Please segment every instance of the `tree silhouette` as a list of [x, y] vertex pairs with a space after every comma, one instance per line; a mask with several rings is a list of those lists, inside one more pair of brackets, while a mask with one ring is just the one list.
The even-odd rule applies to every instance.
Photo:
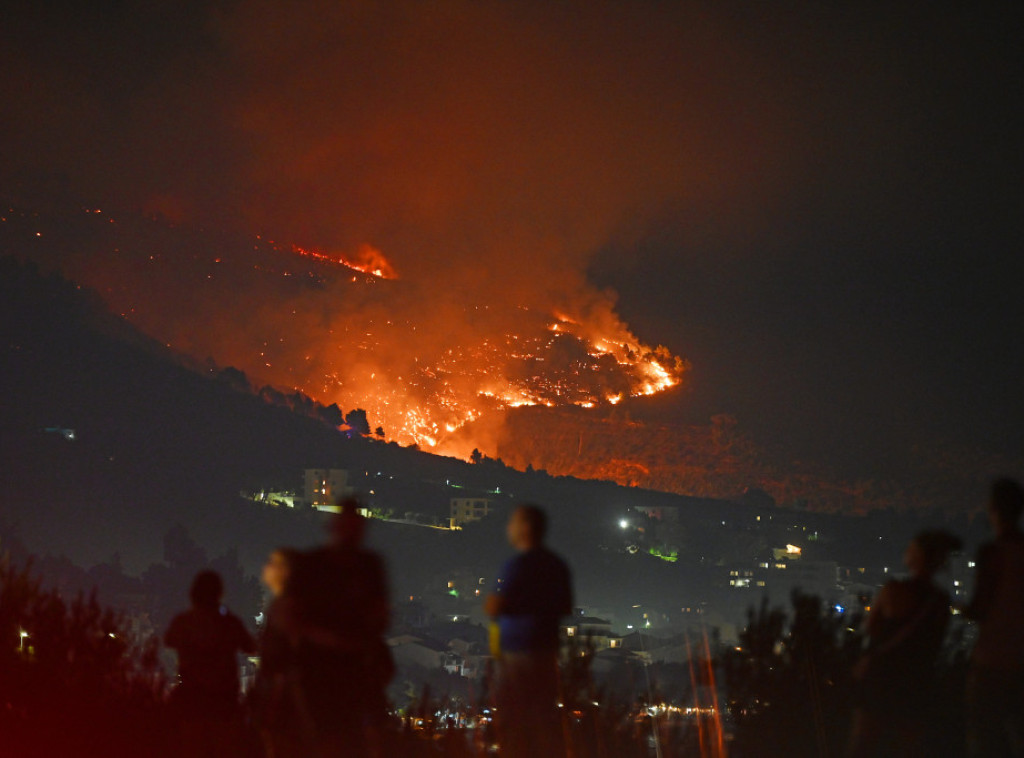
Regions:
[[207, 554], [191, 537], [185, 527], [178, 522], [168, 530], [163, 539], [164, 550], [163, 555], [165, 563], [174, 570], [197, 571], [207, 563]]
[[366, 411], [362, 409], [354, 409], [345, 415], [345, 423], [354, 431], [361, 435], [369, 435], [370, 431], [370, 426], [367, 417]]
[[[770, 608], [767, 601], [748, 612], [748, 627], [740, 636], [740, 647], [722, 656], [728, 704], [736, 725], [734, 751], [741, 756], [843, 756], [848, 739], [853, 708], [861, 694], [852, 672], [862, 654], [863, 637], [858, 631], [862, 618], [838, 613], [813, 596], [793, 592], [791, 618], [780, 608]], [[955, 626], [947, 647], [947, 655], [940, 660], [933, 688], [919, 694], [929, 715], [921, 755], [963, 756], [964, 748], [963, 695], [967, 664], [961, 629]]]
[[230, 366], [221, 370], [217, 376], [217, 380], [234, 391], [246, 393], [251, 392], [252, 388], [247, 376], [244, 372], [236, 368]]
[[103, 755], [118, 758], [137, 755], [168, 756], [169, 726], [162, 703], [164, 680], [157, 658], [156, 640], [133, 640], [123, 619], [98, 604], [95, 595], [67, 602], [55, 591], [42, 589], [26, 569], [15, 569], [5, 562], [0, 565], [0, 744], [5, 754], [34, 758], [55, 755], [82, 756]]
[[344, 414], [336, 402], [328, 406], [318, 406], [318, 417], [327, 424], [334, 427], [341, 426], [345, 421]]
[[851, 672], [861, 653], [862, 636], [851, 629], [857, 629], [860, 621], [826, 610], [819, 598], [795, 592], [792, 597], [793, 613], [791, 621], [781, 608], [770, 608], [766, 598], [758, 608], [748, 611], [748, 627], [740, 634], [740, 648], [725, 653], [723, 660], [729, 707], [737, 728], [735, 747], [738, 753], [751, 756], [781, 754], [802, 756], [841, 755], [847, 737], [852, 710], [854, 690]]

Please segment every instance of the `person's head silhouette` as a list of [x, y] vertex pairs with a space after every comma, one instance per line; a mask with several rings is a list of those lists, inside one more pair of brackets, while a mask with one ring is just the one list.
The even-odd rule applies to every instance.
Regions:
[[217, 610], [220, 606], [223, 593], [223, 583], [219, 574], [213, 571], [206, 570], [196, 575], [190, 588], [190, 598], [194, 607], [205, 610]]
[[518, 507], [512, 513], [507, 526], [507, 534], [509, 543], [519, 551], [527, 551], [543, 545], [547, 530], [547, 517], [538, 506], [526, 504]]
[[365, 517], [359, 512], [362, 507], [360, 502], [354, 498], [347, 498], [339, 502], [340, 511], [331, 521], [328, 527], [331, 544], [336, 547], [355, 548], [361, 546], [365, 532]]
[[943, 530], [926, 530], [917, 534], [910, 543], [904, 556], [905, 564], [912, 575], [922, 577], [930, 577], [945, 566], [950, 553], [960, 549], [962, 545], [962, 541], [954, 535]]
[[294, 564], [297, 559], [297, 551], [290, 548], [277, 548], [270, 554], [262, 570], [261, 579], [274, 598], [283, 594], [286, 585]]

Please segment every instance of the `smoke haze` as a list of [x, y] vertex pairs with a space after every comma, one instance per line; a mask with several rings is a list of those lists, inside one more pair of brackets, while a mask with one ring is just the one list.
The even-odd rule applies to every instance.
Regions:
[[[248, 274], [257, 255], [236, 262], [229, 276], [171, 245], [161, 274], [125, 261], [117, 243], [68, 248], [63, 270], [100, 290], [115, 307], [173, 346], [242, 367], [257, 380], [302, 387], [319, 399], [352, 405], [357, 399], [323, 391], [332, 372], [403, 386], [421, 360], [433, 366], [453, 347], [477, 351], [485, 338], [546, 330], [557, 312], [619, 342], [662, 341], [693, 364], [712, 413], [738, 405], [790, 438], [809, 428], [808, 449], [850, 447], [824, 424], [855, 425], [864, 450], [899, 427], [923, 425], [940, 405], [964, 410], [963, 429], [1000, 425], [1003, 440], [1020, 437], [1001, 406], [1015, 394], [1019, 363], [991, 360], [1018, 299], [1006, 285], [1018, 276], [1019, 217], [1019, 90], [1006, 87], [1006, 70], [1019, 71], [1018, 16], [1003, 9], [973, 10], [953, 4], [924, 13], [910, 3], [837, 9], [782, 2], [761, 8], [729, 3], [267, 2], [160, 2], [115, 8], [67, 2], [13, 4], [0, 30], [1, 174], [14, 197], [34, 189], [60, 189], [93, 205], [142, 210], [181, 225], [275, 241], [279, 263], [262, 247], [261, 271], [314, 270], [305, 287]], [[382, 252], [399, 281], [342, 288], [343, 275], [288, 261], [292, 245], [351, 260], [366, 244]], [[355, 351], [352, 340], [390, 332], [400, 335]], [[645, 325], [636, 339], [620, 318], [616, 292], [629, 320]], [[479, 388], [479, 377], [452, 379]]]

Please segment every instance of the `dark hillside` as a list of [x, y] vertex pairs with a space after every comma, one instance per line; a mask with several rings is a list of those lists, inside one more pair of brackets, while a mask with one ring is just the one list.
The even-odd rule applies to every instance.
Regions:
[[[346, 468], [371, 506], [399, 517], [410, 511], [432, 519], [446, 516], [451, 497], [489, 497], [498, 513], [457, 533], [407, 524], [374, 522], [373, 541], [389, 561], [396, 598], [444, 589], [455, 574], [491, 578], [506, 554], [502, 515], [513, 502], [529, 500], [547, 507], [553, 518], [551, 541], [573, 564], [581, 604], [628, 609], [642, 603], [669, 608], [713, 600], [724, 562], [747, 561], [793, 539], [794, 527], [817, 538], [804, 546], [808, 557], [861, 565], [896, 565], [917, 519], [894, 514], [858, 519], [777, 508], [761, 493], [731, 501], [694, 498], [533, 471], [517, 471], [486, 457], [472, 464], [345, 433], [330, 423], [331, 413], [304, 397], [256, 393], [240, 371], [209, 366], [199, 370], [105, 311], [91, 292], [8, 257], [0, 259], [0, 398], [0, 447], [3, 461], [0, 478], [4, 499], [0, 528], [18, 537], [32, 553], [66, 556], [84, 568], [104, 561], [134, 574], [164, 559], [164, 536], [178, 523], [211, 558], [236, 551], [244, 570], [255, 575], [269, 550], [278, 545], [309, 545], [322, 539], [323, 514], [261, 505], [241, 497], [240, 492], [267, 487], [299, 489], [304, 467]], [[641, 510], [678, 509], [679, 525], [667, 546]], [[672, 561], [658, 560], [658, 550], [672, 550]], [[628, 531], [619, 526], [624, 515], [632, 519]], [[462, 601], [458, 614], [472, 606]]]
[[[213, 555], [236, 547], [246, 568], [254, 572], [268, 549], [278, 544], [308, 544], [319, 539], [322, 516], [270, 509], [239, 498], [241, 489], [280, 483], [297, 487], [303, 467], [338, 466], [370, 474], [365, 489], [378, 489], [378, 504], [389, 509], [446, 512], [448, 497], [488, 491], [499, 504], [522, 498], [543, 502], [555, 511], [553, 538], [579, 557], [583, 566], [617, 514], [644, 497], [683, 503], [683, 498], [622, 488], [612, 484], [521, 474], [489, 459], [475, 465], [361, 438], [350, 439], [324, 423], [266, 402], [239, 385], [238, 372], [210, 370], [204, 375], [185, 367], [175, 355], [105, 311], [92, 294], [57, 276], [42, 276], [32, 265], [0, 259], [0, 342], [5, 356], [0, 388], [4, 400], [0, 428], [4, 464], [0, 477], [5, 496], [4, 519], [34, 552], [64, 554], [86, 566], [118, 553], [129, 571], [138, 571], [161, 557], [163, 536], [173, 523], [183, 523], [195, 540]], [[453, 565], [494, 563], [504, 546], [500, 522], [454, 534], [401, 525], [377, 524], [376, 539], [391, 556], [396, 581], [444, 572]], [[692, 501], [693, 507], [711, 517], [720, 504]], [[593, 517], [579, 521], [569, 518], [581, 509]], [[74, 430], [70, 440], [62, 430]]]

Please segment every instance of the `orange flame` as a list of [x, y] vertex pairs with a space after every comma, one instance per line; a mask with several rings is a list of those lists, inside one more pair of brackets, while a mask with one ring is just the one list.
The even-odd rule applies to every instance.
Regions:
[[[569, 316], [565, 311], [524, 315], [519, 325], [525, 333], [481, 333], [479, 343], [457, 344], [433, 358], [417, 357], [410, 373], [370, 372], [368, 376], [330, 370], [317, 387], [303, 386], [298, 388], [324, 402], [365, 409], [374, 425], [380, 425], [388, 440], [427, 447], [439, 453], [467, 458], [474, 444], [457, 436], [463, 427], [490, 412], [529, 406], [574, 406], [586, 409], [618, 404], [625, 398], [652, 395], [680, 384], [687, 365], [663, 347], [652, 348], [641, 343], [610, 310], [598, 308]], [[371, 318], [363, 328], [352, 323], [343, 330], [359, 338], [349, 346], [366, 355], [367, 365], [375, 365], [376, 356], [391, 353], [395, 345], [419, 342], [416, 323], [405, 320], [406, 334], [397, 333], [404, 327], [388, 319], [384, 336]], [[398, 279], [396, 270], [378, 249], [364, 243], [352, 257], [293, 245], [292, 253], [319, 262], [343, 266], [379, 279]]]
[[359, 272], [383, 279], [398, 279], [396, 270], [379, 250], [368, 244], [359, 245], [356, 254], [350, 257], [341, 254], [331, 255], [315, 249], [303, 248], [297, 245], [292, 245], [292, 251], [296, 254], [326, 263], [341, 265]]
[[[625, 398], [651, 395], [680, 384], [686, 364], [663, 348], [654, 349], [644, 346], [624, 328], [606, 333], [561, 317], [557, 323], [547, 325], [548, 334], [509, 335], [496, 339], [483, 339], [477, 344], [454, 346], [430, 363], [420, 362], [413, 376], [393, 378], [374, 373], [370, 386], [339, 380], [337, 387], [353, 394], [349, 404], [357, 403], [382, 423], [388, 438], [404, 444], [413, 443], [447, 454], [466, 457], [473, 444], [452, 438], [464, 426], [490, 412], [529, 406], [555, 407], [572, 405], [586, 409], [618, 404]], [[558, 364], [566, 344], [576, 345], [580, 355], [570, 363]], [[369, 353], [377, 350], [376, 336], [364, 346]]]

